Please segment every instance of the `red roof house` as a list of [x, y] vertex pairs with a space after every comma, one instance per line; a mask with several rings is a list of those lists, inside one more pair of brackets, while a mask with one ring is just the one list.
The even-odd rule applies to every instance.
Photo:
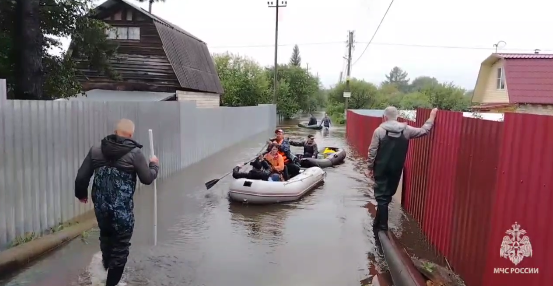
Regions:
[[474, 92], [472, 99], [474, 105], [472, 110], [483, 112], [515, 112], [553, 115], [553, 54], [508, 54], [494, 53], [482, 62]]

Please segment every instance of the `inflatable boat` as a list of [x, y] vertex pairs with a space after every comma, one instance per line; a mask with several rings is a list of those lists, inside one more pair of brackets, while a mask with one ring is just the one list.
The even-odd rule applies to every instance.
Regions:
[[229, 197], [233, 201], [255, 204], [265, 204], [289, 202], [298, 200], [301, 198], [323, 181], [326, 175], [325, 171], [318, 167], [313, 167], [305, 170], [301, 173], [288, 181], [278, 182], [256, 180], [244, 179], [237, 179], [230, 184]]
[[307, 125], [307, 123], [300, 123], [299, 122], [298, 127], [310, 129], [315, 130], [321, 130], [323, 127], [319, 125]]
[[326, 168], [334, 166], [343, 163], [346, 157], [346, 153], [344, 149], [332, 147], [326, 147], [321, 153], [327, 158], [301, 158], [300, 163], [301, 167], [306, 168], [315, 167]]

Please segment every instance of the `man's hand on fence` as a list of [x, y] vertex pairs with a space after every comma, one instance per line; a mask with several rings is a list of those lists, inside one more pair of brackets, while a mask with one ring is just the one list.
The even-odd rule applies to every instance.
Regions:
[[437, 108], [433, 108], [430, 113], [429, 120], [430, 121], [434, 122], [433, 121], [435, 120], [438, 110]]

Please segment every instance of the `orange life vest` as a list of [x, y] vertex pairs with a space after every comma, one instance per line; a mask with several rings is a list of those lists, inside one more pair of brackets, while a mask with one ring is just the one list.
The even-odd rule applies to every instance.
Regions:
[[[282, 156], [283, 159], [285, 164], [287, 164], [289, 162], [289, 158], [287, 158], [286, 154], [279, 149], [278, 153]], [[282, 143], [284, 139], [282, 139], [282, 141], [281, 139], [279, 143], [277, 140], [273, 141], [273, 143], [281, 144]]]

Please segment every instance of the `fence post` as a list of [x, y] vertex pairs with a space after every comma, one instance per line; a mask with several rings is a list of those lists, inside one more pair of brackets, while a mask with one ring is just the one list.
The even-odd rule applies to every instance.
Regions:
[[4, 105], [5, 101], [7, 100], [7, 91], [6, 80], [4, 79], [0, 79], [0, 107]]

